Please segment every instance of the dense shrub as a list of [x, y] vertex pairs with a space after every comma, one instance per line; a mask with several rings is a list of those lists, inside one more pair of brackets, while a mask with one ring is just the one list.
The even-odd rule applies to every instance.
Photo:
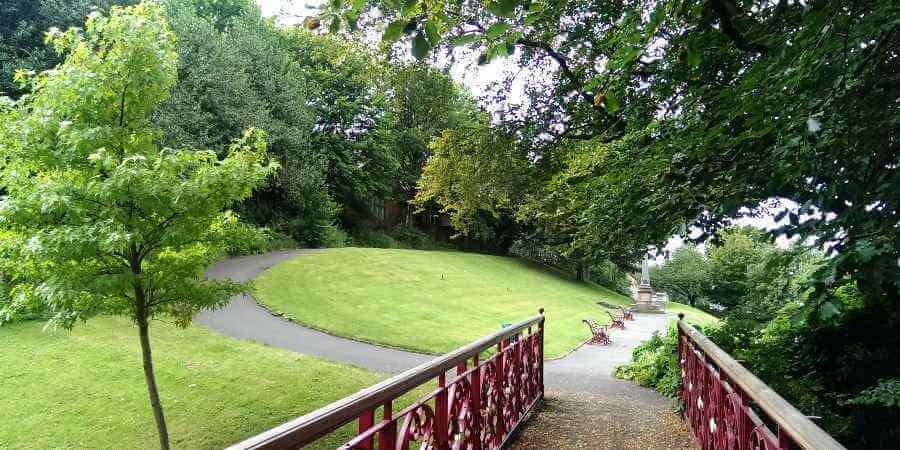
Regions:
[[324, 231], [324, 239], [321, 246], [328, 248], [338, 248], [352, 246], [353, 241], [347, 232], [336, 225], [328, 225]]
[[400, 247], [421, 250], [441, 250], [454, 249], [455, 247], [449, 243], [436, 241], [428, 234], [413, 226], [400, 224], [390, 232], [390, 236], [396, 241]]
[[673, 323], [664, 337], [656, 331], [649, 340], [635, 347], [632, 356], [632, 361], [616, 369], [615, 375], [620, 378], [634, 381], [642, 386], [654, 388], [661, 393], [670, 397], [676, 397], [681, 383], [681, 370], [679, 364], [677, 352], [677, 331]]
[[229, 234], [233, 239], [229, 244], [226, 250], [228, 254], [233, 256], [263, 253], [269, 251], [288, 248], [294, 248], [298, 246], [297, 242], [289, 236], [279, 232], [263, 227], [258, 227], [248, 224], [242, 223], [238, 223], [231, 229]]
[[354, 231], [352, 238], [355, 246], [371, 248], [397, 248], [399, 247], [395, 239], [388, 234], [382, 231], [373, 229], [362, 229]]

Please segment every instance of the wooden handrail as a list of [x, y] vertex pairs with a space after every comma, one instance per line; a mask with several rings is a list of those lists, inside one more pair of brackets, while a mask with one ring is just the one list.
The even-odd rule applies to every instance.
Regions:
[[537, 315], [508, 327], [397, 375], [377, 384], [250, 438], [228, 447], [229, 450], [264, 449], [281, 449], [306, 445], [356, 419], [366, 412], [371, 411], [452, 369], [465, 362], [471, 357], [494, 345], [535, 325], [542, 325], [544, 320], [543, 307]]
[[679, 314], [678, 327], [695, 345], [701, 349], [720, 371], [725, 373], [730, 381], [737, 386], [765, 412], [768, 417], [778, 425], [780, 432], [784, 432], [798, 445], [805, 449], [826, 450], [845, 450], [845, 447], [838, 442], [776, 392], [720, 348], [707, 337], [683, 320], [683, 314]]

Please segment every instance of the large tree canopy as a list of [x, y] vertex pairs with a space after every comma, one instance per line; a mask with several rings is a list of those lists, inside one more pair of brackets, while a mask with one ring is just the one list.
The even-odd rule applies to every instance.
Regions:
[[[785, 307], [773, 327], [789, 325], [791, 344], [780, 349], [788, 370], [764, 372], [776, 377], [788, 373], [804, 380], [785, 395], [802, 402], [824, 389], [828, 411], [843, 417], [827, 422], [832, 432], [868, 434], [857, 442], [890, 442], [895, 431], [865, 424], [868, 412], [848, 409], [841, 399], [850, 398], [884, 379], [900, 377], [895, 346], [883, 333], [900, 325], [900, 161], [897, 138], [900, 121], [900, 53], [900, 7], [894, 2], [703, 0], [409, 1], [371, 0], [363, 3], [334, 0], [323, 7], [320, 21], [336, 31], [353, 22], [382, 33], [385, 44], [410, 49], [417, 58], [463, 46], [484, 62], [504, 57], [525, 72], [525, 98], [510, 98], [509, 82], [491, 96], [499, 113], [491, 125], [513, 139], [517, 150], [435, 152], [427, 166], [449, 170], [440, 177], [422, 177], [423, 189], [453, 213], [470, 217], [496, 210], [496, 193], [519, 192], [505, 206], [524, 232], [522, 254], [563, 255], [589, 264], [608, 259], [625, 268], [634, 265], [650, 247], [661, 248], [672, 234], [691, 235], [716, 243], [734, 219], [764, 212], [776, 213], [776, 226], [766, 231], [771, 239], [783, 234], [826, 252], [825, 259], [801, 260], [777, 257], [736, 236], [713, 255], [725, 282], [712, 290], [728, 305], [749, 302], [768, 317]], [[520, 185], [484, 188], [485, 180], [470, 179], [453, 171], [462, 168], [525, 167]], [[743, 269], [773, 280], [768, 293], [750, 290]], [[480, 194], [464, 197], [453, 177], [469, 182]], [[744, 336], [748, 346], [765, 337], [752, 325]], [[766, 266], [747, 263], [758, 257], [772, 263]], [[880, 405], [896, 405], [896, 398], [885, 398]], [[793, 285], [792, 276], [812, 271]], [[462, 228], [470, 221], [454, 220]]]
[[93, 11], [105, 11], [112, 5], [134, 4], [136, 0], [1, 0], [0, 5], [0, 80], [0, 96], [6, 95], [16, 99], [28, 90], [14, 80], [14, 74], [18, 71], [26, 71], [39, 72], [50, 68], [61, 62], [60, 56], [45, 44], [45, 33], [52, 28], [64, 30], [72, 26], [81, 26], [86, 16]]
[[[900, 87], [897, 81], [898, 7], [894, 2], [767, 2], [724, 0], [614, 1], [508, 1], [494, 2], [377, 2], [386, 41], [410, 40], [415, 56], [451, 45], [466, 45], [482, 53], [482, 61], [509, 55], [521, 67], [554, 67], [530, 78], [527, 108], [508, 109], [506, 124], [517, 124], [523, 144], [534, 148], [530, 155], [569, 152], [571, 141], [587, 140], [593, 156], [591, 172], [584, 174], [584, 165], [551, 166], [551, 170], [578, 171], [583, 174], [569, 183], [589, 199], [576, 214], [582, 242], [623, 262], [636, 259], [648, 244], [657, 244], [692, 223], [711, 233], [769, 199], [789, 199], [801, 208], [786, 214], [783, 226], [771, 232], [813, 238], [837, 252], [829, 271], [821, 273], [824, 283], [852, 274], [870, 295], [897, 301], [900, 282], [899, 188], [897, 139]], [[323, 8], [323, 16], [339, 25], [360, 15], [360, 3], [335, 1]], [[625, 235], [626, 240], [595, 237], [610, 232]]]

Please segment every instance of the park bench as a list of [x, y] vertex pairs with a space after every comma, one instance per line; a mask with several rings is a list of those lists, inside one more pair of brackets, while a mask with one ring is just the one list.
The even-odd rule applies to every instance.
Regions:
[[618, 317], [612, 314], [611, 312], [607, 311], [608, 316], [609, 315], [611, 322], [609, 326], [611, 328], [618, 328], [624, 330], [625, 328], [624, 321], [624, 317]]
[[607, 330], [607, 327], [599, 325], [597, 322], [589, 318], [583, 320], [584, 323], [587, 324], [592, 334], [592, 339], [587, 343], [594, 344], [609, 345], [610, 343], [609, 334]]
[[620, 305], [614, 304], [600, 300], [595, 303], [607, 309], [620, 309], [622, 312], [623, 319], [628, 320], [634, 320], [633, 312], [630, 308], [626, 308]]

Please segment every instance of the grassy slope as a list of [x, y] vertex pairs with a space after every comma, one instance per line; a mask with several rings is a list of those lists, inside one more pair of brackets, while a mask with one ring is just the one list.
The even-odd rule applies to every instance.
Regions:
[[718, 319], [711, 315], [685, 304], [678, 303], [669, 301], [666, 306], [666, 311], [673, 313], [684, 313], [686, 319], [689, 323], [701, 326], [713, 325], [718, 322]]
[[588, 337], [589, 332], [581, 320], [591, 316], [602, 323], [608, 320], [605, 309], [596, 304], [596, 300], [625, 305], [631, 303], [628, 298], [596, 285], [574, 281], [554, 271], [514, 258], [455, 252], [343, 248], [309, 253], [279, 264], [263, 273], [256, 281], [256, 299], [295, 320], [342, 335], [379, 343], [435, 353], [446, 352], [498, 329], [501, 322], [515, 322], [536, 314], [540, 306], [546, 309], [547, 325], [545, 346], [547, 357], [560, 356]]
[[[125, 319], [104, 317], [77, 325], [73, 332], [44, 333], [41, 323], [29, 322], [0, 327], [0, 426], [0, 448], [159, 448], [143, 378], [136, 329]], [[151, 330], [157, 374], [174, 448], [190, 449], [219, 448], [310, 411], [379, 381], [384, 376], [364, 370], [220, 336], [196, 326], [183, 329], [156, 322]], [[338, 438], [349, 435], [345, 429], [313, 448], [334, 448], [339, 445]]]

